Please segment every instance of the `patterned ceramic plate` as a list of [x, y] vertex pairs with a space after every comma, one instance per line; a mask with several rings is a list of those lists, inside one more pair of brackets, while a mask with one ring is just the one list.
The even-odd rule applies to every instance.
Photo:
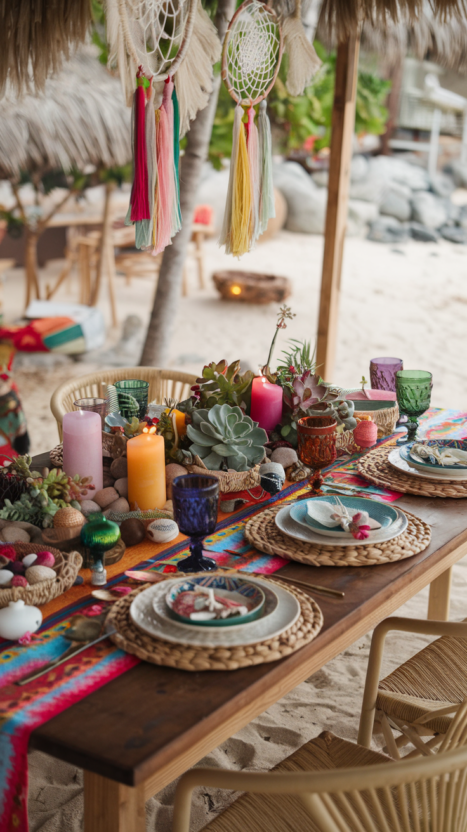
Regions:
[[446, 450], [450, 448], [454, 450], [466, 451], [466, 443], [461, 441], [457, 442], [447, 440], [429, 440], [422, 443], [413, 442], [399, 448], [401, 458], [409, 465], [423, 471], [436, 473], [443, 472], [462, 474], [467, 478], [467, 464], [462, 464], [442, 465], [434, 463], [419, 457], [413, 450], [413, 446], [417, 444], [423, 444], [429, 447], [438, 446]]
[[391, 466], [398, 470], [413, 476], [431, 480], [448, 481], [467, 481], [467, 473], [465, 469], [456, 470], [451, 469], [448, 471], [440, 467], [428, 470], [415, 467], [411, 460], [409, 462], [402, 458], [401, 453], [402, 449], [396, 448], [389, 453], [388, 460]]
[[246, 646], [276, 637], [289, 628], [296, 622], [300, 614], [300, 605], [298, 599], [290, 592], [275, 584], [272, 590], [270, 583], [254, 578], [247, 578], [253, 583], [257, 583], [265, 593], [266, 599], [264, 614], [260, 619], [245, 625], [221, 628], [200, 628], [167, 619], [160, 618], [154, 607], [159, 608], [159, 598], [165, 607], [165, 596], [173, 582], [165, 581], [150, 587], [135, 597], [130, 608], [130, 617], [137, 627], [148, 634], [165, 641], [197, 646], [220, 647]]
[[[341, 496], [339, 500], [344, 507], [348, 509], [352, 515], [360, 511], [365, 511], [385, 529], [398, 519], [398, 512], [387, 503], [379, 502], [366, 498]], [[304, 516], [306, 524], [314, 531], [321, 535], [333, 538], [350, 539], [355, 540], [351, 533], [339, 526], [332, 527], [326, 526], [305, 512]], [[292, 508], [290, 515], [297, 522], [302, 523], [302, 515], [299, 503]], [[335, 503], [337, 509], [338, 503], [335, 497], [331, 495], [322, 497], [314, 497], [312, 503], [318, 502]], [[381, 529], [377, 529], [369, 532], [369, 539], [373, 541]], [[301, 501], [306, 505], [312, 501]]]
[[[389, 528], [376, 531], [368, 539], [356, 541], [353, 537], [339, 537], [323, 539], [323, 535], [312, 530], [306, 521], [306, 506], [297, 503], [285, 507], [276, 514], [275, 522], [280, 531], [286, 535], [304, 542], [316, 544], [320, 546], [364, 546], [386, 541], [396, 538], [405, 531], [408, 525], [408, 520], [405, 514], [398, 509], [394, 509], [399, 517]], [[294, 519], [291, 515], [291, 511], [294, 507], [299, 510], [294, 512]]]
[[[215, 627], [238, 626], [257, 619], [261, 616], [265, 600], [264, 592], [258, 585], [237, 576], [212, 576], [208, 575], [202, 577], [179, 579], [166, 594], [166, 602], [170, 618], [193, 626], [206, 626]], [[214, 590], [217, 596], [221, 597], [226, 595], [249, 610], [243, 616], [230, 616], [225, 618], [195, 621], [175, 611], [174, 605], [179, 594], [188, 591], [195, 591], [199, 586], [208, 587]]]

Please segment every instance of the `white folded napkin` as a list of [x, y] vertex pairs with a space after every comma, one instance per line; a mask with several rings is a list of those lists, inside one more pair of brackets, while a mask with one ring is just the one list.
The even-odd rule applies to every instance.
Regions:
[[454, 448], [445, 448], [438, 446], [428, 446], [421, 443], [417, 443], [412, 446], [411, 453], [417, 456], [423, 461], [430, 461], [434, 464], [442, 466], [451, 465], [458, 465], [467, 466], [467, 452]]
[[349, 509], [343, 506], [326, 502], [313, 500], [307, 501], [307, 512], [310, 517], [324, 526], [331, 528], [340, 527], [347, 531], [354, 515], [360, 513], [359, 525], [368, 525], [372, 530], [381, 528], [381, 524], [369, 516], [368, 512]]

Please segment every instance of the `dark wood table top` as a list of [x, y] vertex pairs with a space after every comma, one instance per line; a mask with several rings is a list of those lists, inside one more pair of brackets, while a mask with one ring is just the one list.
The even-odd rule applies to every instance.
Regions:
[[230, 672], [206, 672], [192, 673], [141, 663], [33, 731], [30, 746], [96, 773], [130, 786], [139, 784], [159, 771], [167, 772], [158, 785], [168, 782], [282, 696], [371, 629], [467, 553], [467, 500], [450, 500], [404, 496], [397, 503], [432, 526], [432, 542], [424, 552], [399, 562], [371, 567], [348, 568], [314, 567], [291, 563], [277, 573], [344, 590], [345, 599], [314, 594], [324, 614], [324, 628], [316, 639], [296, 653], [278, 662]]

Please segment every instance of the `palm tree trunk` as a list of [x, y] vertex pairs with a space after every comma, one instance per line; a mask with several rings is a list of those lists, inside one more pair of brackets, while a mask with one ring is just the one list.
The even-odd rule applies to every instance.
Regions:
[[[181, 162], [180, 179], [180, 197], [183, 222], [182, 229], [175, 238], [173, 244], [166, 249], [163, 256], [154, 303], [141, 358], [140, 365], [165, 367], [169, 359], [170, 345], [181, 289], [183, 270], [192, 231], [192, 219], [202, 167], [207, 158], [209, 145], [216, 108], [221, 80], [219, 75], [215, 80], [213, 90], [207, 107], [198, 113], [187, 135], [187, 146]], [[219, 0], [214, 22], [222, 42], [228, 25], [235, 9], [235, 0]]]

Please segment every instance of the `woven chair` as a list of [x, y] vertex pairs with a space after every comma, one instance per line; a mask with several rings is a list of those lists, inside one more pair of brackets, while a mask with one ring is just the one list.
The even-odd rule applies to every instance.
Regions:
[[[386, 749], [393, 759], [401, 759], [400, 750], [410, 743], [414, 748], [406, 757], [430, 756], [435, 748], [443, 741], [461, 704], [467, 696], [467, 622], [422, 621], [400, 618], [389, 618], [381, 623], [374, 631], [371, 645], [358, 740], [361, 745], [370, 747], [372, 734], [383, 733], [386, 743]], [[441, 637], [415, 655], [384, 679], [379, 681], [385, 638], [390, 630]]]
[[439, 752], [427, 758], [398, 761], [325, 732], [304, 746], [269, 773], [238, 772], [209, 769], [191, 769], [179, 781], [175, 798], [173, 832], [189, 832], [191, 792], [197, 786], [210, 787], [248, 792], [205, 827], [202, 832], [466, 832], [467, 821], [467, 702], [454, 720]]
[[190, 396], [190, 389], [197, 379], [195, 375], [168, 369], [163, 369], [148, 367], [126, 367], [100, 371], [73, 379], [60, 385], [53, 393], [50, 404], [52, 412], [56, 420], [60, 439], [62, 442], [62, 423], [64, 414], [74, 410], [73, 402], [79, 398], [100, 397], [106, 397], [106, 385], [125, 379], [141, 379], [149, 382], [148, 400], [163, 403], [165, 398], [170, 398], [180, 401]]

